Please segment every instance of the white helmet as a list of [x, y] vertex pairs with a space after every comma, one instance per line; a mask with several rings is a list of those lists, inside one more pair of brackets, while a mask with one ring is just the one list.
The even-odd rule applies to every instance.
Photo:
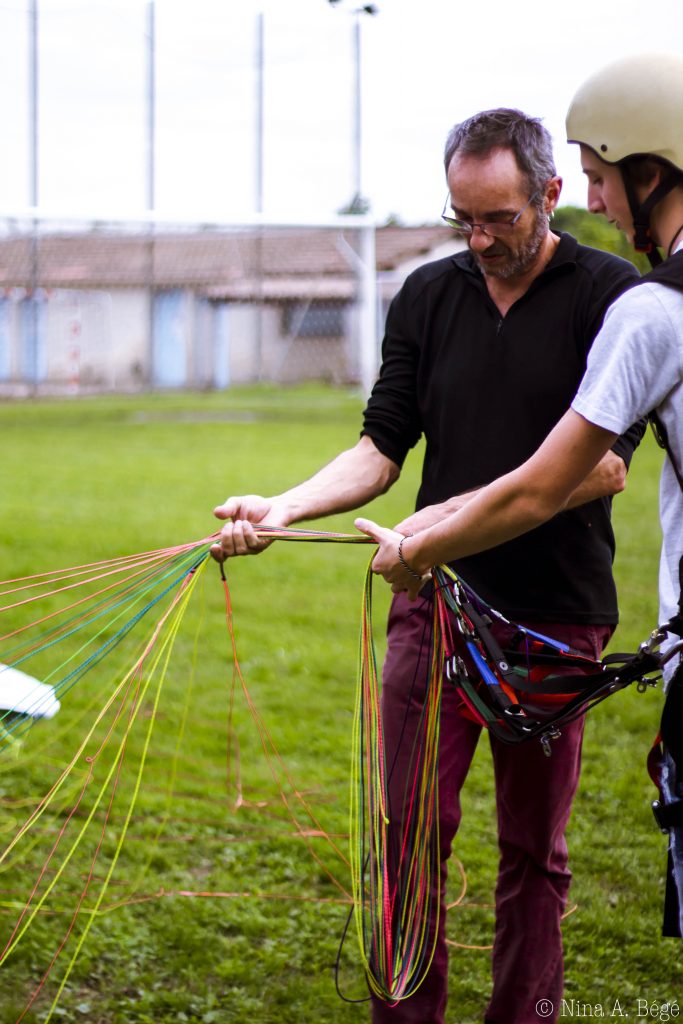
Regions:
[[637, 200], [630, 180], [624, 175], [624, 182], [634, 220], [636, 248], [649, 253], [651, 262], [660, 262], [649, 235], [649, 221], [651, 210], [681, 179], [683, 172], [683, 56], [668, 54], [650, 54], [623, 58], [610, 64], [587, 79], [574, 96], [566, 118], [567, 140], [589, 146], [605, 163], [616, 164], [630, 156], [651, 155], [667, 162], [673, 170], [641, 205]]
[[571, 103], [566, 119], [567, 141], [582, 143], [594, 150], [604, 162], [615, 163], [630, 155], [649, 154], [661, 157], [683, 172], [683, 56], [653, 54], [629, 57], [618, 60], [593, 75], [580, 87]]

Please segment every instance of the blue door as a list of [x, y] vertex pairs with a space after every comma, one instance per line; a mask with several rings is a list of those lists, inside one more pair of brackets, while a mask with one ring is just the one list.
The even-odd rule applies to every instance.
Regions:
[[46, 303], [44, 295], [39, 292], [34, 296], [30, 296], [21, 301], [21, 336], [19, 376], [21, 380], [31, 383], [39, 383], [45, 380], [47, 376], [46, 318]]
[[213, 386], [217, 389], [227, 389], [231, 384], [230, 361], [229, 304], [224, 302], [216, 302], [213, 307]]
[[0, 296], [0, 381], [10, 380], [11, 370], [10, 333], [10, 304], [8, 299], [4, 296]]
[[154, 303], [152, 369], [152, 381], [155, 386], [165, 388], [179, 388], [187, 385], [188, 366], [186, 336], [187, 319], [185, 312], [184, 292], [179, 289], [156, 293]]

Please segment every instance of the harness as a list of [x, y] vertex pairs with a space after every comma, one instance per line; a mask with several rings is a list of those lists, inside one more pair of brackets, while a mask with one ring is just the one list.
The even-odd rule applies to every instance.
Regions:
[[[663, 665], [673, 654], [659, 652], [660, 633], [656, 632], [633, 654], [612, 654], [601, 660], [595, 660], [552, 638], [509, 620], [481, 599], [466, 582], [445, 565], [433, 569], [434, 600], [444, 608], [440, 615], [445, 654], [445, 675], [457, 691], [470, 715], [500, 740], [511, 744], [538, 738], [548, 756], [552, 751], [552, 740], [560, 735], [561, 728], [578, 718], [614, 692], [637, 682], [641, 691], [657, 683]], [[502, 648], [493, 634], [492, 627], [496, 622], [504, 626], [511, 638]]]

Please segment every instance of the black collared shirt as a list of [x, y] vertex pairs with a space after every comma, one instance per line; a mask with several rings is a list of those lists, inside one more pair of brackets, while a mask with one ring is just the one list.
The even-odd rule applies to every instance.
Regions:
[[[584, 371], [588, 351], [610, 303], [638, 277], [635, 267], [619, 257], [579, 245], [570, 235], [562, 234], [552, 260], [503, 318], [487, 292], [485, 281], [469, 250], [424, 266], [409, 276], [388, 310], [381, 371], [365, 411], [363, 433], [370, 436], [380, 451], [401, 466], [410, 448], [424, 435], [426, 445], [417, 509], [485, 484], [523, 463], [539, 446], [570, 405]], [[604, 498], [565, 512], [530, 533], [487, 552], [454, 562], [454, 567], [481, 596], [505, 614], [519, 618], [578, 623], [617, 623], [618, 611], [612, 572], [614, 538], [610, 520], [611, 500]], [[645, 428], [639, 423], [613, 446], [627, 464]]]

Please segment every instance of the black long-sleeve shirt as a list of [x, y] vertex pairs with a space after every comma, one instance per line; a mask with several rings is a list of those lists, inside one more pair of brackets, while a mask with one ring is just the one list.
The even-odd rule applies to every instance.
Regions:
[[[380, 375], [365, 410], [363, 431], [383, 454], [401, 466], [410, 448], [424, 435], [426, 446], [421, 485], [415, 505], [418, 509], [485, 484], [520, 465], [533, 453], [569, 407], [584, 372], [587, 354], [610, 303], [638, 277], [634, 267], [621, 258], [579, 245], [571, 236], [563, 233], [552, 260], [502, 318], [469, 251], [424, 266], [410, 275], [392, 303], [388, 314]], [[532, 532], [491, 550], [453, 562], [454, 568], [482, 597], [505, 614], [520, 619], [584, 623], [617, 623], [618, 611], [613, 577], [614, 537], [610, 521], [611, 499], [603, 498], [564, 512]], [[618, 440], [613, 449], [628, 464], [645, 428], [640, 422]]]

